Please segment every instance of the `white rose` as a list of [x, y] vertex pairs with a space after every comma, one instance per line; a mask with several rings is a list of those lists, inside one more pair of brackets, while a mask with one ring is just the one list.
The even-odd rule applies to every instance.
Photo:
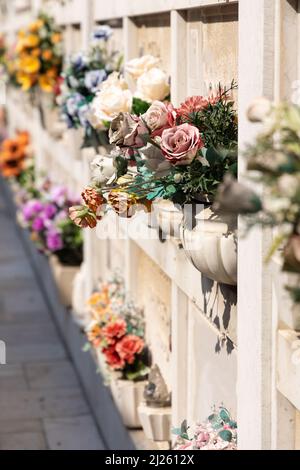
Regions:
[[161, 101], [169, 95], [170, 91], [168, 76], [165, 72], [158, 68], [153, 68], [138, 78], [137, 84], [137, 88], [136, 97], [148, 102], [151, 102], [156, 100]]
[[136, 58], [130, 61], [125, 65], [125, 69], [133, 78], [137, 80], [138, 78], [146, 72], [153, 68], [158, 66], [160, 62], [160, 59], [153, 57], [155, 56], [149, 55], [145, 55], [139, 58]]
[[255, 123], [264, 121], [270, 113], [272, 108], [272, 104], [271, 103], [267, 98], [261, 97], [254, 100], [248, 109], [247, 114], [248, 120]]
[[91, 125], [96, 129], [102, 128], [103, 121], [111, 121], [121, 112], [130, 112], [132, 107], [132, 95], [129, 89], [124, 90], [116, 86], [112, 85], [112, 86], [102, 89], [96, 96], [93, 101], [91, 105], [91, 110], [88, 118]]
[[90, 165], [91, 169], [91, 174], [93, 182], [100, 184], [106, 184], [114, 175], [116, 170], [115, 170], [113, 158], [97, 155]]
[[111, 87], [111, 86], [115, 86], [120, 88], [120, 89], [124, 90], [128, 89], [128, 85], [125, 80], [123, 76], [120, 76], [118, 72], [112, 72], [114, 73], [110, 74], [108, 78], [101, 84], [100, 89], [101, 91]]

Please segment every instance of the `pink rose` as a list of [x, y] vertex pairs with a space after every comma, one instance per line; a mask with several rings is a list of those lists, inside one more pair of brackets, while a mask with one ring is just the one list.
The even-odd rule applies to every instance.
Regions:
[[154, 101], [150, 107], [147, 111], [142, 117], [145, 122], [151, 131], [153, 137], [157, 136], [161, 136], [162, 132], [166, 129], [171, 127], [175, 125], [176, 114], [172, 104], [166, 105], [162, 102], [158, 101]]
[[200, 132], [196, 127], [186, 123], [181, 125], [170, 128], [163, 131], [162, 136], [161, 149], [164, 154], [166, 159], [175, 165], [187, 165], [191, 163], [195, 157], [199, 148], [205, 146], [200, 136]]

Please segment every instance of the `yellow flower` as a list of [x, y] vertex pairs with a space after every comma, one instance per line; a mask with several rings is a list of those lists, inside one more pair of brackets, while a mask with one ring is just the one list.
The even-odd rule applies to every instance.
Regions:
[[51, 50], [47, 49], [42, 52], [42, 58], [46, 61], [50, 61], [53, 56], [53, 52]]
[[26, 44], [25, 39], [19, 39], [18, 43], [17, 41], [16, 47], [15, 49], [18, 54], [22, 53], [26, 48]]
[[41, 66], [40, 62], [38, 58], [27, 55], [21, 59], [19, 63], [19, 67], [24, 73], [31, 74], [37, 73], [39, 71]]
[[55, 81], [51, 78], [50, 78], [46, 75], [41, 75], [38, 80], [39, 81], [39, 85], [43, 91], [47, 93], [51, 93], [55, 84]]
[[35, 34], [31, 34], [27, 36], [26, 36], [24, 40], [26, 45], [26, 47], [30, 48], [34, 48], [38, 46], [40, 42], [40, 38], [36, 35]]
[[61, 33], [53, 33], [51, 37], [51, 41], [53, 44], [57, 44], [57, 43], [61, 42], [62, 38], [62, 37]]
[[27, 91], [33, 86], [35, 79], [35, 77], [34, 77], [22, 72], [18, 72], [16, 77], [17, 81], [21, 86], [23, 91]]
[[37, 20], [33, 22], [29, 25], [29, 31], [33, 33], [34, 33], [40, 30], [44, 25], [44, 21], [40, 19]]
[[26, 33], [24, 29], [20, 29], [18, 32], [18, 38], [19, 38], [21, 39], [25, 37]]

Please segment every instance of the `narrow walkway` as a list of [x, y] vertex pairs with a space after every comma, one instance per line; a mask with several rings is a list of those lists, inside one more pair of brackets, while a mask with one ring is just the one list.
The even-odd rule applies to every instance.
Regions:
[[79, 383], [73, 366], [60, 339], [19, 238], [15, 224], [6, 211], [3, 198], [0, 191], [0, 339], [6, 343], [6, 365], [0, 365], [0, 450], [99, 450], [104, 448], [102, 442]]

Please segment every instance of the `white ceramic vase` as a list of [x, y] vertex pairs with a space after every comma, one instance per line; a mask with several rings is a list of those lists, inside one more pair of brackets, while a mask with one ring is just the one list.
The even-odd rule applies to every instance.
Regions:
[[119, 411], [125, 426], [131, 429], [137, 429], [141, 428], [141, 424], [138, 412], [138, 408], [141, 403], [143, 399], [143, 395], [145, 386], [147, 382], [145, 381], [138, 382], [134, 382], [126, 380], [117, 379], [113, 378], [110, 383], [111, 392], [117, 407]]
[[161, 199], [154, 202], [153, 205], [154, 214], [156, 218], [158, 225], [162, 231], [164, 235], [176, 238], [180, 238], [180, 228], [183, 218], [183, 212], [178, 208], [174, 204], [174, 203], [168, 200]]
[[74, 280], [79, 271], [80, 267], [66, 266], [61, 264], [58, 258], [54, 254], [49, 259], [51, 268], [60, 296], [62, 304], [67, 307], [72, 307], [72, 300]]
[[166, 442], [171, 440], [171, 423], [172, 411], [171, 407], [160, 408], [150, 407], [145, 404], [146, 403], [141, 403], [138, 409], [140, 420], [145, 434], [148, 439], [157, 442]]
[[237, 285], [237, 250], [236, 227], [236, 221], [233, 217], [225, 218], [221, 217], [212, 211], [211, 208], [203, 208], [196, 216], [196, 226], [192, 229], [188, 228], [186, 221], [183, 222], [180, 230], [181, 234], [181, 239], [186, 255], [198, 271], [199, 271], [209, 278], [220, 283], [231, 285]]

